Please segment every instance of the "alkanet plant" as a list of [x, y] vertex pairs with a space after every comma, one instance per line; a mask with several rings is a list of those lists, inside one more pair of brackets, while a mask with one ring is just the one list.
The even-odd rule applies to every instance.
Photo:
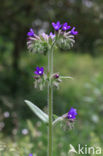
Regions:
[[30, 108], [43, 122], [47, 123], [48, 127], [48, 156], [53, 156], [52, 149], [52, 140], [53, 136], [52, 134], [53, 126], [57, 126], [55, 125], [62, 120], [64, 120], [68, 121], [68, 123], [72, 121], [73, 123], [75, 120], [77, 115], [77, 111], [75, 108], [71, 108], [67, 113], [59, 117], [58, 118], [56, 114], [56, 118], [53, 122], [53, 89], [54, 85], [57, 89], [59, 86], [63, 79], [73, 78], [72, 77], [59, 75], [59, 71], [58, 73], [53, 73], [53, 55], [55, 47], [62, 50], [69, 50], [74, 45], [75, 41], [75, 35], [79, 34], [75, 27], [71, 28], [71, 26], [66, 22], [63, 24], [61, 24], [58, 20], [57, 23], [52, 22], [52, 25], [54, 29], [54, 33], [52, 32], [51, 31], [49, 35], [45, 33], [45, 32], [39, 35], [36, 35], [33, 29], [31, 28], [29, 32], [27, 34], [28, 38], [27, 39], [27, 46], [29, 51], [34, 53], [38, 53], [46, 55], [48, 55], [48, 68], [47, 72], [44, 68], [45, 67], [36, 67], [34, 73], [34, 87], [37, 88], [37, 87], [41, 89], [39, 90], [43, 90], [47, 83], [48, 87], [48, 97], [47, 95], [48, 101], [48, 115], [31, 102], [27, 100], [25, 100], [25, 101]]

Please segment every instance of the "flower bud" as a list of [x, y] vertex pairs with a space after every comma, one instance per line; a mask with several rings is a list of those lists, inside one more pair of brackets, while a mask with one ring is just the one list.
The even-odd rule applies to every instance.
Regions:
[[55, 79], [59, 78], [59, 74], [55, 74], [54, 77], [55, 78], [57, 78]]

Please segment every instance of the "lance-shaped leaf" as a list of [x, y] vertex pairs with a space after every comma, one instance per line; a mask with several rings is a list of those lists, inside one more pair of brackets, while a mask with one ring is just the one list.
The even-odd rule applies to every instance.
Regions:
[[34, 113], [40, 118], [43, 122], [48, 123], [48, 119], [49, 119], [48, 115], [45, 113], [39, 108], [34, 104], [31, 102], [27, 100], [25, 100], [25, 102]]

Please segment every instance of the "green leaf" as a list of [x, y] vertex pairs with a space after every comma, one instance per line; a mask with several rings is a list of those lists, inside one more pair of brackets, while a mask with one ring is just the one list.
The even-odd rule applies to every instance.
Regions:
[[47, 114], [45, 113], [39, 108], [34, 104], [31, 102], [27, 100], [25, 100], [25, 102], [34, 113], [40, 118], [43, 122], [48, 123], [49, 118]]

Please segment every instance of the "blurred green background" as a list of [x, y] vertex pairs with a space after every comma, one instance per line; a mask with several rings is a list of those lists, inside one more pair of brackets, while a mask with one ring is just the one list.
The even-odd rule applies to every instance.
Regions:
[[[42, 92], [34, 88], [33, 83], [33, 72], [36, 66], [43, 66], [47, 69], [47, 57], [28, 53], [26, 45], [26, 35], [30, 27], [34, 27], [35, 33], [47, 32], [54, 31], [50, 22], [55, 21], [68, 22], [71, 26], [75, 26], [79, 32], [79, 34], [76, 38], [76, 43], [73, 49], [67, 52], [61, 51], [55, 51], [54, 56], [54, 71], [64, 75], [68, 75], [73, 77], [73, 80], [65, 80], [61, 83], [59, 91], [54, 89], [54, 114], [61, 115], [66, 112], [72, 107], [76, 108], [78, 112], [77, 120], [73, 129], [70, 129], [60, 124], [54, 127], [53, 156], [68, 156], [69, 144], [71, 144], [77, 149], [78, 144], [80, 144], [84, 147], [85, 145], [89, 146], [98, 146], [103, 148], [103, 1], [101, 0], [34, 0], [20, 0], [16, 1], [12, 0], [3, 0], [0, 5], [0, 72], [0, 156], [28, 156], [30, 152], [35, 156], [46, 156], [47, 150], [47, 126], [40, 121], [29, 109], [24, 102], [24, 98], [33, 102], [38, 106], [45, 111], [47, 111], [47, 88]], [[87, 154], [85, 155], [96, 156], [96, 154]], [[103, 156], [102, 152], [101, 156]]]

